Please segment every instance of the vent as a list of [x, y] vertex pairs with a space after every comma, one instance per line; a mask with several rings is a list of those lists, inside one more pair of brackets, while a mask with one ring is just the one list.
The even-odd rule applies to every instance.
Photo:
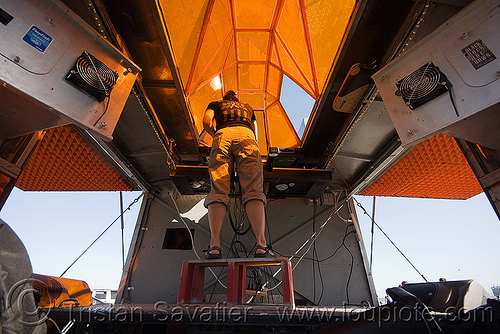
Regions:
[[94, 97], [101, 102], [107, 97], [109, 97], [112, 90], [116, 83], [118, 76], [118, 74], [107, 66], [101, 61], [86, 51], [84, 51], [66, 76], [67, 80], [77, 87]]
[[413, 110], [424, 104], [449, 91], [452, 85], [451, 84], [443, 73], [431, 62], [429, 62], [396, 83], [397, 88], [396, 95], [401, 96], [408, 107]]

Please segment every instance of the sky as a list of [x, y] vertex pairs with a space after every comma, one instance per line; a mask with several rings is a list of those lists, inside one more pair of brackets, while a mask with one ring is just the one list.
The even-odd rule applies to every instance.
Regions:
[[[500, 222], [483, 193], [468, 200], [447, 200], [376, 197], [375, 220], [424, 276], [431, 282], [443, 277], [449, 280], [476, 279], [490, 294], [492, 285], [500, 285], [500, 259], [497, 255], [498, 241], [500, 234]], [[120, 212], [119, 192], [25, 192], [15, 188], [2, 209], [0, 216], [18, 235], [26, 247], [35, 273], [59, 277], [73, 261], [118, 217]], [[63, 277], [85, 280], [92, 289], [117, 289], [121, 276], [122, 264], [120, 219], [108, 231]], [[423, 278], [415, 271], [377, 229], [374, 234], [374, 245], [372, 271], [378, 296], [383, 297], [387, 288], [399, 285], [404, 280], [410, 282], [422, 282]], [[124, 214], [125, 254], [128, 250], [142, 199]], [[356, 206], [358, 216], [368, 258], [370, 257], [371, 219], [363, 214], [363, 210]], [[372, 215], [373, 197], [355, 197], [368, 213]], [[124, 192], [124, 208], [142, 193], [139, 192]]]
[[[297, 132], [300, 130], [303, 120], [309, 117], [315, 102], [316, 101], [301, 88], [285, 75], [283, 77], [283, 82], [280, 100], [291, 121]], [[303, 135], [300, 132], [299, 135]]]
[[[120, 215], [120, 192], [27, 192], [14, 188], [1, 211], [0, 216], [16, 233], [24, 244], [30, 258], [34, 273], [52, 276], [60, 276], [83, 251]], [[121, 222], [119, 218], [114, 224], [63, 277], [83, 280], [87, 282], [92, 290], [104, 288], [116, 289], [120, 282], [122, 267], [122, 243]], [[141, 204], [142, 198], [124, 214], [125, 257], [126, 257]], [[142, 192], [123, 192], [125, 210]]]
[[[480, 194], [467, 200], [448, 200], [376, 197], [375, 220], [427, 280], [434, 281], [444, 278], [449, 281], [453, 280], [474, 279], [479, 283], [491, 294], [491, 286], [500, 284], [500, 258], [498, 254], [498, 242], [500, 234], [500, 222], [485, 194]], [[411, 266], [380, 231], [376, 228], [374, 235], [374, 245], [372, 269], [375, 284], [378, 295], [383, 297], [386, 288], [397, 286], [403, 281], [420, 282], [424, 280]], [[371, 219], [357, 206], [357, 213], [368, 257], [370, 257]], [[355, 197], [371, 216], [372, 215], [373, 197]]]

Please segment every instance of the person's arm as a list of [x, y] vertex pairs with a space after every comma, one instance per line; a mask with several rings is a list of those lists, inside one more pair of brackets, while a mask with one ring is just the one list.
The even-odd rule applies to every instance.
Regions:
[[211, 135], [213, 137], [215, 136], [214, 117], [215, 114], [213, 109], [207, 109], [205, 112], [203, 119], [203, 124], [205, 131]]

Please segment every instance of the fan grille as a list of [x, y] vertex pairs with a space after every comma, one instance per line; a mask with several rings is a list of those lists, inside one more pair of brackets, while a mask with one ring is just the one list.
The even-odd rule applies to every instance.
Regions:
[[66, 77], [66, 79], [77, 87], [94, 97], [99, 101], [103, 101], [107, 97], [109, 97], [113, 88], [117, 84], [118, 74], [101, 61], [85, 50], [77, 59], [75, 63]]
[[396, 93], [402, 97], [407, 105], [412, 109], [419, 107], [421, 105], [426, 103], [447, 91], [449, 86], [451, 86], [444, 74], [431, 62], [429, 62], [396, 83], [398, 90]]
[[84, 53], [77, 59], [76, 64], [76, 69], [83, 79], [88, 84], [94, 88], [109, 94], [111, 90], [116, 83], [117, 77], [116, 73], [107, 66], [102, 62], [89, 53]]

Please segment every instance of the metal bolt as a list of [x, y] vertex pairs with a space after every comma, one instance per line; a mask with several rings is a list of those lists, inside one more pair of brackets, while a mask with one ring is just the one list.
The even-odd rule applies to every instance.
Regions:
[[107, 123], [105, 122], [101, 122], [100, 124], [100, 128], [105, 128], [107, 125]]
[[407, 132], [409, 133], [407, 134], [413, 135], [414, 134], [413, 130], [409, 129]]
[[498, 71], [495, 73], [496, 77], [500, 78], [500, 71]]
[[55, 21], [51, 18], [50, 18], [47, 20], [48, 24], [52, 25], [54, 22]]
[[19, 60], [21, 60], [19, 56], [15, 56], [13, 60], [15, 60], [13, 61], [17, 63], [21, 61]]
[[469, 37], [467, 32], [464, 32], [461, 36], [462, 39], [468, 39], [468, 37]]

